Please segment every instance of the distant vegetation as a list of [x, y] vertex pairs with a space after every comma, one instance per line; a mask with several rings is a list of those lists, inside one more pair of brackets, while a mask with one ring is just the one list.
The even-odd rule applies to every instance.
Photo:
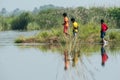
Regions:
[[[74, 17], [79, 24], [79, 28], [80, 27], [78, 39], [82, 39], [84, 41], [90, 42], [99, 41], [100, 37], [99, 39], [100, 33], [99, 35], [100, 27], [100, 20], [103, 19], [104, 19], [107, 24], [110, 30], [111, 29], [119, 29], [120, 27], [120, 8], [118, 7], [111, 7], [107, 8], [103, 7], [96, 7], [86, 8], [82, 7], [72, 8], [66, 8], [58, 7], [51, 5], [44, 5], [46, 6], [42, 6], [39, 8], [35, 7], [33, 11], [22, 11], [18, 9], [18, 8], [13, 11], [8, 13], [6, 9], [4, 7], [0, 12], [0, 31], [9, 30], [42, 30], [40, 29], [49, 30], [44, 32], [43, 32], [33, 37], [31, 38], [33, 39], [21, 40], [25, 38], [19, 39], [17, 39], [16, 42], [32, 42], [32, 40], [36, 41], [37, 42], [44, 42], [52, 37], [55, 37], [60, 38], [61, 41], [61, 42], [65, 42], [65, 39], [62, 37], [60, 37], [60, 33], [63, 36], [63, 27], [62, 22], [63, 24], [63, 18], [62, 14], [65, 12], [67, 12], [69, 18]], [[108, 33], [110, 34], [106, 36], [107, 38], [108, 39], [113, 41], [114, 40], [120, 40], [119, 36], [120, 34], [119, 32], [113, 31]], [[72, 34], [72, 30], [70, 30], [70, 34]], [[70, 27], [72, 27], [71, 23], [70, 22]], [[51, 29], [51, 33], [50, 31]]]
[[97, 24], [99, 27], [100, 23], [100, 19], [104, 19], [106, 23], [107, 23], [110, 28], [120, 28], [120, 8], [115, 7], [113, 8], [96, 7], [92, 7], [88, 9], [83, 7], [71, 8], [66, 8], [56, 7], [52, 5], [44, 5], [46, 6], [42, 6], [38, 9], [39, 8], [36, 8], [32, 11], [20, 11], [18, 8], [13, 11], [12, 13], [7, 13], [7, 11], [4, 7], [1, 11], [0, 14], [0, 30], [38, 30], [43, 29], [58, 28], [62, 27], [63, 20], [62, 13], [67, 11], [69, 18], [74, 17], [75, 17], [79, 24], [81, 25], [85, 25], [90, 24], [90, 26]]

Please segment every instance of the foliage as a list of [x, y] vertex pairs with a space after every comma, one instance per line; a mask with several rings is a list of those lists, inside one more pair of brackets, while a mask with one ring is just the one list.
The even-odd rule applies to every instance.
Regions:
[[15, 43], [21, 43], [25, 41], [25, 37], [23, 36], [18, 37], [15, 41]]
[[30, 14], [26, 12], [23, 12], [23, 13], [14, 19], [11, 24], [11, 28], [14, 30], [27, 30], [27, 26], [30, 21], [32, 21], [32, 18]]
[[120, 8], [111, 8], [109, 9], [108, 10], [109, 16], [112, 20], [110, 21], [113, 22], [114, 26], [115, 24], [117, 28], [120, 28], [119, 24], [120, 26]]
[[118, 31], [112, 31], [110, 32], [109, 33], [109, 39], [113, 41], [119, 41], [120, 39], [119, 35], [120, 37], [120, 32]]
[[8, 22], [5, 21], [7, 20], [6, 17], [0, 16], [0, 31], [3, 30], [8, 30], [9, 29], [9, 25]]
[[39, 12], [38, 15], [35, 16], [37, 16], [35, 20], [36, 22], [40, 27], [40, 28], [45, 29], [50, 29], [52, 27], [60, 27], [62, 23], [62, 12], [61, 12], [58, 10], [48, 9], [50, 10], [44, 10]]
[[40, 29], [39, 25], [35, 22], [30, 22], [29, 24], [28, 22], [27, 29], [28, 30], [39, 30]]
[[[15, 11], [15, 14], [17, 15], [7, 15], [5, 16], [1, 15], [0, 18], [0, 29], [2, 30], [6, 30], [10, 29], [15, 30], [33, 30], [44, 29], [59, 28], [64, 26], [62, 26], [63, 20], [63, 16], [61, 15], [65, 12], [67, 12], [69, 19], [73, 17], [74, 17], [79, 24], [85, 26], [87, 25], [94, 26], [94, 25], [95, 24], [99, 25], [100, 25], [100, 20], [103, 19], [104, 19], [106, 23], [107, 23], [110, 28], [119, 28], [120, 22], [120, 8], [115, 7], [113, 8], [96, 7], [92, 7], [87, 9], [87, 8], [82, 7], [72, 8], [59, 8], [55, 7], [57, 8], [47, 8], [43, 9], [45, 8], [41, 9], [43, 10], [37, 9], [37, 13], [27, 12], [29, 11], [24, 11], [19, 13], [19, 9], [17, 9], [18, 12]], [[93, 24], [92, 24], [89, 23], [95, 23]]]

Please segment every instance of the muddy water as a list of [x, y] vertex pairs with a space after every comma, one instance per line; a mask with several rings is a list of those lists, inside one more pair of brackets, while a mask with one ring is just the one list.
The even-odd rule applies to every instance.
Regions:
[[[15, 38], [22, 35], [27, 36], [35, 35], [38, 32], [36, 31], [23, 32], [11, 31], [7, 31], [5, 32], [0, 32], [0, 80], [120, 80], [120, 75], [119, 77], [120, 72], [119, 67], [120, 69], [120, 50], [119, 52], [120, 47], [119, 46], [109, 47], [109, 43], [108, 45], [103, 47], [100, 45], [97, 44], [93, 46], [95, 47], [89, 45], [86, 47], [84, 48], [88, 48], [92, 47], [93, 48], [91, 52], [91, 50], [86, 51], [86, 49], [81, 50], [80, 55], [80, 56], [72, 55], [68, 55], [69, 59], [65, 61], [65, 55], [61, 53], [64, 53], [64, 51], [56, 51], [49, 48], [49, 50], [45, 49], [41, 48], [43, 49], [36, 48], [41, 46], [43, 45], [29, 46], [31, 47], [24, 45], [19, 45], [14, 43]], [[104, 56], [104, 66], [102, 66], [102, 54], [104, 54], [105, 52], [108, 57], [108, 58]], [[67, 66], [67, 68], [65, 71], [65, 66]], [[74, 60], [72, 59], [75, 57], [76, 57]]]

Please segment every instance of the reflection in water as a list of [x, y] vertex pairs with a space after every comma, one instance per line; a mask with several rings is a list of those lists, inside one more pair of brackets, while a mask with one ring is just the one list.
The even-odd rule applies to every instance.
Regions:
[[69, 66], [69, 58], [68, 51], [67, 48], [64, 52], [64, 59], [65, 65], [64, 69], [67, 70]]
[[[95, 80], [94, 76], [92, 71], [88, 69], [87, 65], [85, 64], [82, 58], [82, 55], [79, 54], [81, 54], [80, 49], [73, 49], [73, 50], [69, 52], [69, 50], [67, 47], [64, 51], [64, 66], [65, 74], [63, 74], [62, 80]], [[57, 80], [61, 80], [62, 79], [57, 77]]]
[[105, 66], [105, 64], [108, 58], [108, 56], [105, 49], [105, 45], [102, 44], [101, 47], [101, 56], [102, 60], [101, 65], [104, 66]]
[[80, 54], [79, 55], [79, 51], [74, 51], [76, 50], [72, 51], [71, 50], [71, 54], [69, 54], [67, 49], [65, 49], [64, 52], [64, 61], [65, 65], [64, 69], [67, 70], [69, 68], [70, 62], [72, 63], [72, 67], [76, 67], [75, 66], [78, 62]]
[[[27, 34], [31, 35], [31, 32], [13, 32], [9, 31], [7, 32], [0, 32], [0, 80], [120, 80], [120, 75], [119, 77], [120, 72], [119, 67], [120, 69], [120, 48], [119, 44], [115, 45], [110, 45], [110, 44], [105, 47], [100, 45], [93, 45], [89, 44], [85, 45], [85, 44], [77, 46], [75, 46], [76, 48], [70, 48], [70, 44], [69, 44], [61, 49], [59, 48], [61, 47], [54, 45], [56, 46], [51, 45], [49, 46], [46, 44], [21, 44], [14, 44], [14, 39], [20, 35], [25, 35], [23, 34], [29, 35]], [[106, 53], [106, 56], [109, 51], [109, 61], [107, 61], [107, 56], [104, 63], [111, 63], [102, 68], [101, 67], [101, 58], [102, 52]], [[105, 49], [107, 46], [107, 54], [105, 50]], [[63, 57], [63, 53], [65, 53], [64, 56], [64, 60]], [[66, 70], [64, 70], [64, 68], [66, 65]], [[62, 50], [62, 56], [61, 54], [60, 50], [61, 52]], [[65, 49], [66, 47], [66, 51]]]
[[78, 63], [79, 57], [80, 56], [79, 51], [73, 51], [73, 61], [72, 65], [74, 68], [77, 63]]

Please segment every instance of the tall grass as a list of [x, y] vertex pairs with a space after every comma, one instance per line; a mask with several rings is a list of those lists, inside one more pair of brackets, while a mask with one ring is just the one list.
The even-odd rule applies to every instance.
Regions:
[[95, 40], [99, 38], [100, 30], [100, 29], [99, 25], [97, 25], [92, 23], [88, 23], [90, 24], [82, 25], [80, 26], [79, 37], [84, 40], [93, 39]]
[[[48, 30], [44, 30], [40, 32], [33, 37], [28, 38], [22, 37], [21, 37], [15, 40], [17, 41], [14, 42], [18, 43], [22, 43], [32, 41], [39, 43], [47, 43], [51, 42], [48, 40], [53, 39], [53, 41], [56, 37], [57, 41], [57, 42], [59, 45], [60, 46], [59, 51], [63, 51], [64, 49], [68, 49], [70, 54], [74, 49], [83, 51], [87, 54], [85, 55], [91, 55], [88, 53], [94, 51], [94, 48], [85, 49], [87, 48], [85, 48], [81, 50], [81, 48], [85, 47], [80, 45], [82, 44], [80, 43], [99, 43], [101, 41], [100, 36], [100, 24], [90, 23], [88, 24], [82, 25], [81, 23], [79, 26], [79, 31], [76, 39], [73, 38], [72, 27], [69, 28], [69, 32], [70, 36], [66, 36], [63, 32], [63, 27], [57, 28], [52, 28]], [[106, 34], [105, 38], [109, 41], [113, 41], [115, 43], [119, 41], [120, 39], [120, 32], [115, 30], [111, 31], [112, 30], [108, 30], [106, 33]]]
[[[83, 42], [90, 43], [99, 42], [101, 40], [100, 37], [100, 24], [88, 23], [90, 24], [80, 25], [79, 26], [79, 31], [77, 35], [77, 42]], [[73, 38], [72, 28], [70, 26], [69, 32], [70, 36], [65, 36], [65, 34], [63, 32], [63, 27], [59, 27], [61, 28], [52, 28], [48, 30], [44, 30], [39, 33], [38, 34], [34, 36], [35, 40], [35, 41], [44, 42], [44, 43], [48, 42], [49, 39], [57, 38], [61, 44], [62, 43], [65, 44], [67, 42], [71, 41]], [[105, 38], [109, 41], [114, 41], [118, 40], [116, 41], [120, 40], [120, 32], [118, 31], [108, 31], [107, 33], [106, 31], [106, 35]]]
[[[69, 54], [73, 53], [75, 51], [79, 52], [80, 55], [85, 55], [89, 56], [94, 52], [95, 52], [99, 51], [101, 47], [99, 46], [101, 45], [94, 45], [95, 40], [97, 42], [101, 41], [100, 40], [100, 26], [99, 26], [95, 24], [94, 25], [91, 23], [88, 25], [80, 25], [79, 28], [79, 32], [76, 39], [73, 38], [72, 32], [72, 28], [70, 28], [70, 32], [69, 30], [70, 36], [65, 36], [63, 32], [63, 28], [62, 27], [60, 28], [53, 28], [49, 30], [42, 31], [33, 37], [27, 38], [26, 38], [22, 36], [16, 40], [17, 43], [21, 43], [23, 42], [30, 41], [30, 39], [34, 39], [35, 43], [36, 41], [40, 43], [42, 42], [47, 43], [50, 38], [58, 37], [56, 38], [58, 38], [58, 42], [56, 46], [56, 44], [48, 45], [43, 46], [45, 47], [40, 47], [38, 48], [43, 48], [44, 51], [50, 48], [51, 50], [53, 47], [53, 51], [58, 51], [63, 54], [63, 52], [65, 49], [68, 50]], [[119, 31], [114, 31], [114, 30], [112, 31], [108, 31], [105, 38], [107, 38], [108, 41], [114, 41], [114, 45], [115, 43], [115, 42], [120, 40], [119, 35], [120, 37], [120, 35]], [[86, 44], [85, 46], [83, 43], [83, 42]], [[111, 47], [110, 45], [107, 47]], [[93, 44], [88, 44], [91, 43]], [[58, 46], [58, 45], [59, 45], [59, 49]]]
[[120, 39], [120, 31], [112, 31], [108, 33], [109, 37], [110, 40], [113, 41], [119, 41]]

